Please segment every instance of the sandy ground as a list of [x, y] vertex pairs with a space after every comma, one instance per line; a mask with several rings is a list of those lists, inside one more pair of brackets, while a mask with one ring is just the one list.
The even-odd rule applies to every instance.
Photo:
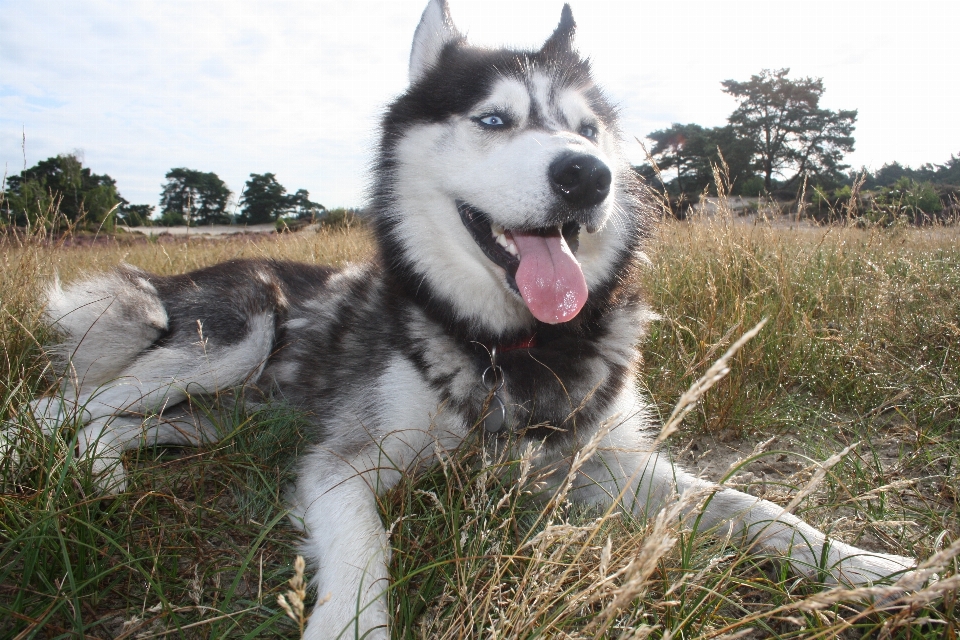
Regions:
[[156, 235], [167, 233], [174, 235], [210, 235], [215, 236], [245, 233], [271, 233], [276, 231], [276, 226], [272, 223], [254, 225], [214, 225], [193, 227], [181, 226], [166, 227], [152, 226], [125, 227], [128, 231], [141, 233], [147, 235]]
[[[794, 487], [803, 486], [824, 458], [819, 458], [811, 450], [812, 443], [803, 444], [790, 434], [780, 434], [763, 439], [756, 435], [742, 439], [704, 434], [694, 434], [678, 438], [671, 448], [674, 462], [692, 473], [713, 481], [719, 481], [729, 475], [725, 484], [757, 496], [777, 501], [778, 494], [791, 495], [776, 485], [785, 483]], [[869, 467], [872, 462], [878, 463], [885, 469], [894, 469], [902, 465], [902, 456], [916, 444], [916, 436], [909, 423], [895, 417], [890, 419], [882, 419], [886, 436], [870, 443], [861, 443], [847, 455], [861, 458]], [[825, 448], [835, 454], [843, 445], [832, 441]], [[804, 453], [815, 456], [813, 462], [803, 457]], [[742, 465], [751, 456], [758, 456], [756, 460]]]
[[[692, 473], [718, 482], [741, 462], [750, 457], [763, 441], [751, 439], [740, 440], [706, 435], [698, 435], [679, 438], [674, 447], [674, 461]], [[765, 456], [747, 465], [735, 472], [728, 483], [739, 487], [768, 479], [782, 480], [807, 466], [791, 456], [783, 454], [775, 454]], [[762, 448], [763, 451], [782, 450], [792, 451], [801, 449], [786, 436], [773, 437], [771, 442]]]
[[760, 200], [758, 197], [727, 196], [723, 203], [719, 197], [713, 197], [701, 198], [700, 202], [694, 205], [692, 209], [697, 213], [709, 216], [713, 216], [720, 212], [721, 208], [739, 214], [742, 210], [757, 206]]

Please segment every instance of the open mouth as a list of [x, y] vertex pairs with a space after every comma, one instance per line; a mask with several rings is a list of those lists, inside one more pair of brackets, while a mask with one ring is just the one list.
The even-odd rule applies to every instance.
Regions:
[[585, 304], [588, 294], [583, 272], [575, 256], [579, 243], [580, 224], [575, 221], [570, 221], [561, 226], [530, 229], [506, 229], [492, 222], [488, 216], [478, 209], [462, 201], [456, 202], [462, 222], [486, 257], [505, 271], [507, 284], [520, 295], [533, 315], [542, 322], [556, 324], [572, 320]]

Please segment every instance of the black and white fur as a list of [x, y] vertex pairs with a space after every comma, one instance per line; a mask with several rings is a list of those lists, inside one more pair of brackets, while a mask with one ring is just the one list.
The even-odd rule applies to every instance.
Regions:
[[[626, 486], [625, 508], [653, 514], [681, 492], [711, 485], [679, 470], [651, 449], [651, 420], [636, 387], [637, 346], [652, 315], [636, 291], [633, 272], [644, 259], [641, 247], [649, 221], [621, 147], [616, 112], [592, 81], [589, 64], [572, 49], [574, 22], [568, 5], [555, 32], [537, 52], [471, 48], [453, 25], [444, 0], [430, 0], [413, 41], [408, 89], [386, 110], [372, 187], [370, 211], [380, 251], [369, 264], [338, 271], [317, 266], [263, 260], [230, 262], [177, 277], [154, 276], [129, 266], [51, 291], [46, 314], [66, 338], [56, 349], [66, 366], [62, 396], [34, 402], [36, 419], [51, 432], [73, 414], [83, 426], [78, 437], [80, 452], [93, 460], [104, 489], [117, 491], [125, 487], [120, 453], [147, 443], [195, 444], [217, 438], [213, 427], [189, 411], [187, 397], [249, 385], [306, 411], [314, 419], [316, 445], [301, 459], [292, 508], [304, 527], [304, 552], [316, 571], [312, 584], [332, 598], [313, 612], [306, 636], [388, 638], [389, 618], [384, 604], [390, 544], [376, 507], [375, 494], [393, 486], [402, 473], [429, 462], [437, 451], [453, 451], [477, 425], [488, 393], [479, 381], [498, 345], [508, 414], [506, 434], [543, 443], [536, 463], [546, 465], [568, 461], [605, 420], [617, 416], [613, 427], [581, 472], [572, 499], [605, 506]], [[700, 526], [734, 526], [747, 544], [787, 557], [796, 572], [813, 575], [821, 565], [839, 582], [861, 584], [912, 568], [911, 559], [862, 551], [826, 537], [776, 505], [730, 489], [720, 489], [706, 505]], [[561, 322], [538, 321], [520, 296], [508, 257], [489, 245], [499, 228], [563, 234], [581, 267], [590, 296], [574, 318]], [[474, 216], [485, 240], [467, 226], [463, 213]], [[532, 348], [503, 349], [535, 335]]]

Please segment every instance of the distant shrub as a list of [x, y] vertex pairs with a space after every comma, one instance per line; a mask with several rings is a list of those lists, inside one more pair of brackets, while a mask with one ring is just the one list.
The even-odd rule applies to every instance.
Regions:
[[134, 227], [135, 226], [151, 226], [155, 223], [152, 217], [155, 207], [146, 204], [136, 205], [132, 205], [124, 201], [119, 206], [116, 213], [116, 219], [118, 224]]
[[918, 182], [906, 176], [899, 179], [891, 186], [881, 188], [874, 196], [872, 205], [865, 215], [871, 222], [887, 226], [897, 223], [928, 224], [938, 220], [938, 215], [944, 208], [935, 188], [930, 181]]
[[838, 188], [833, 189], [817, 186], [813, 188], [813, 192], [810, 198], [810, 206], [807, 210], [807, 215], [819, 222], [833, 222], [857, 215], [862, 210], [863, 204], [859, 192], [855, 192], [851, 185], [844, 185]]
[[183, 214], [179, 211], [169, 209], [162, 212], [160, 216], [156, 221], [156, 225], [165, 227], [174, 226], [183, 226], [187, 224], [187, 221]]
[[764, 182], [763, 178], [760, 176], [751, 176], [742, 182], [739, 187], [739, 195], [746, 196], [757, 197], [763, 195], [765, 191]]
[[295, 216], [289, 216], [278, 219], [276, 223], [277, 231], [296, 231], [313, 224], [317, 224], [327, 228], [348, 228], [363, 225], [362, 210], [357, 208], [336, 208], [334, 209], [322, 209], [311, 218], [303, 218]]
[[325, 215], [320, 216], [317, 221], [324, 226], [333, 227], [351, 227], [362, 223], [362, 210], [358, 208], [336, 208], [327, 210]]

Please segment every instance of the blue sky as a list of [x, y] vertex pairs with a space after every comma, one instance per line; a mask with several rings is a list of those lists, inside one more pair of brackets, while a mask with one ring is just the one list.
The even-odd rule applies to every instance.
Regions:
[[[385, 104], [404, 89], [410, 40], [426, 0], [278, 0], [270, 2], [241, 0], [0, 0], [0, 163], [9, 175], [52, 155], [77, 151], [94, 172], [110, 174], [130, 202], [156, 204], [165, 172], [175, 166], [217, 172], [237, 194], [250, 173], [273, 172], [289, 191], [308, 188], [313, 199], [329, 206], [361, 205], [377, 120]], [[909, 165], [943, 161], [960, 152], [960, 119], [957, 115], [960, 57], [955, 48], [960, 2], [813, 1], [706, 1], [571, 0], [581, 50], [592, 57], [597, 78], [620, 106], [627, 134], [639, 137], [677, 121], [719, 126], [736, 105], [719, 87], [722, 79], [745, 79], [764, 68], [791, 67], [791, 75], [824, 77], [824, 106], [859, 110], [856, 150], [846, 161], [872, 168], [896, 160]], [[476, 43], [538, 47], [559, 21], [561, 0], [449, 0], [455, 22]], [[643, 159], [639, 144], [628, 143], [628, 152], [635, 161]]]

